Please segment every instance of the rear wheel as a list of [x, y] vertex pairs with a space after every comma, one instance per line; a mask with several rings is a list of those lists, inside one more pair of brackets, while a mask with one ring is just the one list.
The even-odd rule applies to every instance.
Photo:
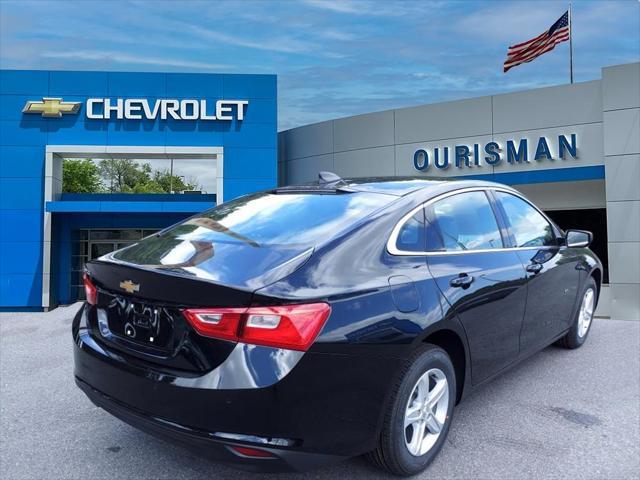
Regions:
[[589, 333], [591, 326], [594, 312], [596, 307], [597, 289], [596, 282], [591, 276], [587, 281], [582, 293], [581, 302], [571, 327], [567, 334], [559, 340], [559, 344], [565, 348], [574, 349], [578, 348], [584, 344]]
[[450, 427], [456, 395], [455, 373], [451, 360], [445, 351], [434, 345], [426, 344], [407, 363], [393, 390], [390, 404], [386, 413], [378, 445], [369, 455], [370, 460], [377, 466], [397, 475], [413, 475], [425, 469], [441, 449], [445, 441]]

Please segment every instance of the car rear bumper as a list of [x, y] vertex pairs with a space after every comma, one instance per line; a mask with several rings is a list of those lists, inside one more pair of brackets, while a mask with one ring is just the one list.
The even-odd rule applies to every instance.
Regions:
[[[270, 472], [303, 471], [339, 461], [346, 458], [341, 456], [302, 452], [290, 449], [276, 448], [250, 442], [232, 441], [220, 436], [214, 432], [207, 432], [193, 429], [139, 412], [98, 391], [77, 377], [75, 379], [77, 385], [95, 405], [103, 409], [123, 421], [147, 433], [162, 439], [168, 440], [187, 448], [192, 452], [212, 460], [251, 471]], [[271, 453], [274, 457], [252, 458], [233, 451], [231, 446], [242, 446], [257, 447], [261, 450]]]
[[[123, 420], [147, 432], [177, 441], [215, 460], [261, 470], [302, 470], [368, 452], [375, 446], [390, 385], [401, 360], [364, 354], [353, 355], [306, 352], [286, 374], [274, 383], [264, 387], [234, 388], [231, 380], [211, 381], [210, 373], [199, 377], [191, 373], [161, 372], [150, 364], [111, 348], [82, 327], [82, 309], [73, 324], [75, 381], [93, 402]], [[277, 459], [250, 459], [239, 456], [228, 448], [235, 444], [259, 448], [273, 453]], [[247, 372], [227, 370], [227, 375], [247, 378]]]

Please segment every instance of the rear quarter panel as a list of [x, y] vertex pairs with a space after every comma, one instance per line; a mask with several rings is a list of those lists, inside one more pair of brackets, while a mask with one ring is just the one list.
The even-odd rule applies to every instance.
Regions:
[[[405, 357], [415, 340], [421, 337], [426, 328], [442, 319], [442, 312], [439, 291], [430, 276], [424, 256], [407, 257], [390, 255], [386, 250], [386, 244], [393, 226], [411, 206], [411, 202], [405, 201], [406, 205], [381, 211], [357, 225], [354, 229], [332, 240], [318, 249], [301, 268], [285, 278], [257, 291], [253, 302], [260, 304], [311, 301], [326, 301], [331, 304], [332, 313], [312, 349], [319, 351], [351, 354], [363, 352]], [[379, 348], [368, 350], [357, 347], [374, 345]], [[414, 302], [411, 291], [416, 291]]]

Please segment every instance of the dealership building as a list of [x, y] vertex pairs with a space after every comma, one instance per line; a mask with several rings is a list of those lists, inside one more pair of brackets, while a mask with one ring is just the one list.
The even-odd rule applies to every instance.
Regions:
[[[0, 70], [0, 310], [45, 309], [75, 301], [83, 295], [81, 275], [84, 263], [223, 201], [277, 185], [277, 88], [275, 75], [255, 75], [42, 71]], [[88, 159], [98, 162], [131, 161], [158, 171], [168, 170], [176, 180], [194, 177], [198, 191], [169, 193], [70, 193], [63, 190], [63, 166], [68, 159]]]
[[285, 131], [279, 134], [279, 180], [286, 184], [312, 181], [320, 170], [332, 171], [343, 177], [390, 176], [456, 177], [490, 180], [511, 185], [528, 196], [563, 228], [580, 228], [593, 231], [595, 238], [592, 248], [603, 261], [605, 286], [597, 314], [618, 319], [640, 319], [640, 62], [604, 68], [599, 80], [385, 111], [332, 120]]
[[[640, 319], [640, 63], [603, 68], [601, 80], [365, 114], [309, 125], [277, 133], [277, 101], [276, 76], [266, 75], [40, 71], [0, 70], [0, 311], [47, 309], [82, 298], [81, 274], [84, 263], [205, 209], [244, 194], [281, 185], [315, 180], [319, 171], [330, 170], [344, 177], [403, 176], [479, 178], [510, 184], [527, 195], [564, 228], [582, 228], [595, 232], [593, 247], [605, 264], [603, 297], [597, 314], [622, 319]], [[170, 172], [171, 182], [183, 178], [189, 189], [168, 189], [173, 193], [123, 193], [114, 188], [113, 162], [128, 162], [144, 170]], [[113, 176], [102, 191], [83, 193], [65, 191], [63, 168], [80, 159], [88, 159]]]

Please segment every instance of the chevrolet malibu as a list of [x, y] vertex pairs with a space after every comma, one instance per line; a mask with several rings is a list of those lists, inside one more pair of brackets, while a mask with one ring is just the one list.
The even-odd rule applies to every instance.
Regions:
[[412, 475], [424, 469], [443, 447], [458, 401], [514, 364], [555, 342], [571, 350], [580, 347], [588, 336], [601, 285], [603, 265], [589, 249], [591, 233], [577, 230], [562, 231], [539, 209], [514, 189], [494, 183], [475, 181], [440, 181], [408, 178], [344, 180], [325, 171], [314, 184], [273, 189], [227, 202], [88, 264], [84, 279], [86, 300], [73, 322], [76, 383], [95, 404], [139, 429], [176, 442], [217, 461], [261, 471], [302, 470], [365, 453], [374, 464], [397, 475]]

